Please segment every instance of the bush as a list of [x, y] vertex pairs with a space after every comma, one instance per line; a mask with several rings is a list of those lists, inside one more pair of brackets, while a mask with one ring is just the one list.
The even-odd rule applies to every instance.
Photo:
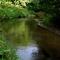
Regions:
[[[50, 15], [55, 18], [50, 18], [50, 16], [45, 16], [44, 20], [44, 24], [49, 24], [53, 23], [55, 26], [59, 26], [60, 28], [60, 17], [59, 19], [60, 13], [60, 0], [32, 0], [31, 2], [27, 4], [28, 9], [30, 9], [35, 12], [37, 12], [41, 11], [46, 12], [46, 14]], [[51, 19], [51, 23], [49, 23], [50, 21]]]
[[17, 57], [15, 53], [15, 50], [7, 43], [5, 38], [3, 34], [2, 36], [0, 32], [0, 60], [17, 60]]
[[7, 3], [3, 3], [1, 4], [0, 5], [0, 19], [5, 19], [18, 18], [22, 18], [30, 16], [31, 12], [32, 11], [28, 11], [27, 8], [24, 8], [18, 5], [8, 4], [10, 3], [5, 4]]
[[45, 14], [45, 16], [43, 18], [43, 24], [45, 24], [47, 26], [51, 26], [52, 24], [52, 20], [53, 16], [49, 14]]

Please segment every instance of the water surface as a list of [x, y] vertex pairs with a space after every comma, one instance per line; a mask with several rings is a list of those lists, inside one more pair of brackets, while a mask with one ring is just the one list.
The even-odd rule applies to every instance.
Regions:
[[34, 56], [38, 54], [38, 48], [36, 44], [30, 44], [27, 46], [20, 46], [17, 48], [17, 52], [16, 52], [18, 56], [21, 60], [35, 60], [33, 59], [37, 56]]

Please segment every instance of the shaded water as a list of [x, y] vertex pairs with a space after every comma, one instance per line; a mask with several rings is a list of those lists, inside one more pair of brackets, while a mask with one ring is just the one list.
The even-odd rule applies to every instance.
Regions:
[[[60, 41], [60, 36], [57, 35], [52, 33], [52, 32], [49, 31], [43, 28], [39, 28], [39, 27], [35, 30], [34, 29], [32, 26], [33, 29], [31, 29], [35, 31], [32, 33], [35, 33], [33, 35], [29, 33], [31, 33], [31, 32], [28, 28], [28, 27], [25, 22], [26, 22], [25, 19], [19, 19], [17, 23], [11, 23], [8, 25], [6, 25], [6, 29], [4, 24], [3, 29], [4, 30], [5, 28], [5, 33], [8, 38], [6, 39], [10, 40], [11, 44], [13, 44], [16, 48], [16, 53], [19, 58], [19, 60], [54, 60], [49, 58], [51, 57], [48, 58], [45, 58], [45, 55], [48, 57], [47, 54], [48, 56], [48, 54], [44, 52], [46, 54], [44, 55], [42, 51], [41, 52], [42, 49], [40, 47], [40, 42], [44, 48], [45, 50], [47, 47], [52, 48], [50, 47], [54, 48], [57, 48], [55, 47], [54, 47], [56, 44], [57, 47], [58, 48], [59, 47], [57, 43], [60, 43], [58, 42], [59, 40]], [[56, 52], [52, 50], [52, 53], [54, 53]], [[32, 25], [29, 26], [29, 27], [30, 28]], [[11, 27], [9, 26], [14, 25]], [[10, 27], [10, 29], [7, 28]], [[56, 41], [57, 39], [58, 39], [58, 41]], [[31, 22], [32, 23], [35, 21]]]
[[[18, 22], [17, 20], [15, 24], [14, 21], [15, 23], [14, 18], [12, 21], [8, 23], [8, 26], [5, 22], [5, 26], [4, 24], [2, 28], [5, 33], [5, 34], [7, 38], [7, 40], [10, 40], [8, 42], [12, 45], [13, 45], [15, 49], [16, 47], [16, 55], [18, 56], [19, 60], [36, 60], [38, 58], [36, 58], [38, 55], [38, 46], [35, 41], [33, 41], [28, 28], [25, 22], [26, 19], [18, 19]], [[15, 20], [16, 20], [16, 19], [15, 18]], [[11, 24], [11, 22], [12, 22], [12, 23]], [[9, 29], [8, 30], [8, 28], [9, 28]]]

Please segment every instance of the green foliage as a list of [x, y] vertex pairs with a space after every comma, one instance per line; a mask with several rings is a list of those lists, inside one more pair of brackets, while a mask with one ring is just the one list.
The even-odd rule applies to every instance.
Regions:
[[[40, 9], [45, 12], [51, 15], [52, 17], [52, 19], [50, 19], [51, 21], [50, 20], [51, 23], [50, 24], [54, 23], [53, 24], [53, 25], [58, 26], [60, 26], [60, 17], [59, 19], [60, 13], [60, 0], [41, 0], [40, 3]], [[45, 21], [45, 23], [46, 23], [46, 22]], [[48, 23], [49, 25], [49, 22]], [[48, 21], [49, 21], [49, 20], [48, 20]]]
[[26, 17], [30, 16], [31, 12], [32, 11], [29, 11], [25, 8], [22, 7], [18, 5], [14, 5], [10, 3], [11, 4], [7, 3], [3, 3], [1, 4], [0, 5], [0, 19], [6, 19], [19, 18]]
[[12, 48], [11, 47], [6, 41], [6, 40], [3, 34], [1, 36], [1, 32], [0, 35], [0, 60], [17, 60], [17, 57], [15, 53], [15, 50]]
[[27, 8], [31, 10], [36, 12], [39, 11], [40, 7], [39, 9], [39, 0], [33, 0], [29, 3], [27, 3]]
[[52, 21], [51, 23], [51, 18], [52, 20], [53, 16], [49, 14], [45, 14], [42, 18], [43, 22], [41, 22], [47, 26], [51, 25]]
[[53, 14], [53, 13], [57, 13], [59, 9], [60, 3], [59, 5], [60, 1], [58, 0], [32, 0], [29, 4], [28, 2], [28, 7], [32, 7], [30, 8], [35, 11], [35, 10], [37, 11], [39, 11], [37, 10], [42, 11]]
[[[27, 4], [28, 9], [30, 9], [35, 12], [43, 11], [44, 12], [47, 14], [52, 16], [52, 18], [51, 18], [48, 16], [47, 16], [47, 20], [46, 17], [43, 18], [46, 19], [46, 20], [43, 21], [48, 24], [49, 24], [49, 21], [52, 20], [51, 22], [53, 22], [55, 24], [59, 25], [60, 20], [59, 22], [60, 18], [57, 16], [60, 16], [60, 0], [32, 0], [31, 2]], [[49, 17], [49, 20], [48, 18]], [[53, 17], [54, 17], [54, 18], [53, 19]], [[47, 22], [45, 22], [45, 21], [46, 21]]]

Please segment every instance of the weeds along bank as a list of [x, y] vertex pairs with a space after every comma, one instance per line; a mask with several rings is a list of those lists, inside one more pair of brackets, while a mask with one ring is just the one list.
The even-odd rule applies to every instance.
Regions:
[[18, 60], [18, 59], [15, 53], [15, 49], [13, 49], [9, 43], [7, 41], [4, 35], [5, 34], [0, 33], [0, 60]]

